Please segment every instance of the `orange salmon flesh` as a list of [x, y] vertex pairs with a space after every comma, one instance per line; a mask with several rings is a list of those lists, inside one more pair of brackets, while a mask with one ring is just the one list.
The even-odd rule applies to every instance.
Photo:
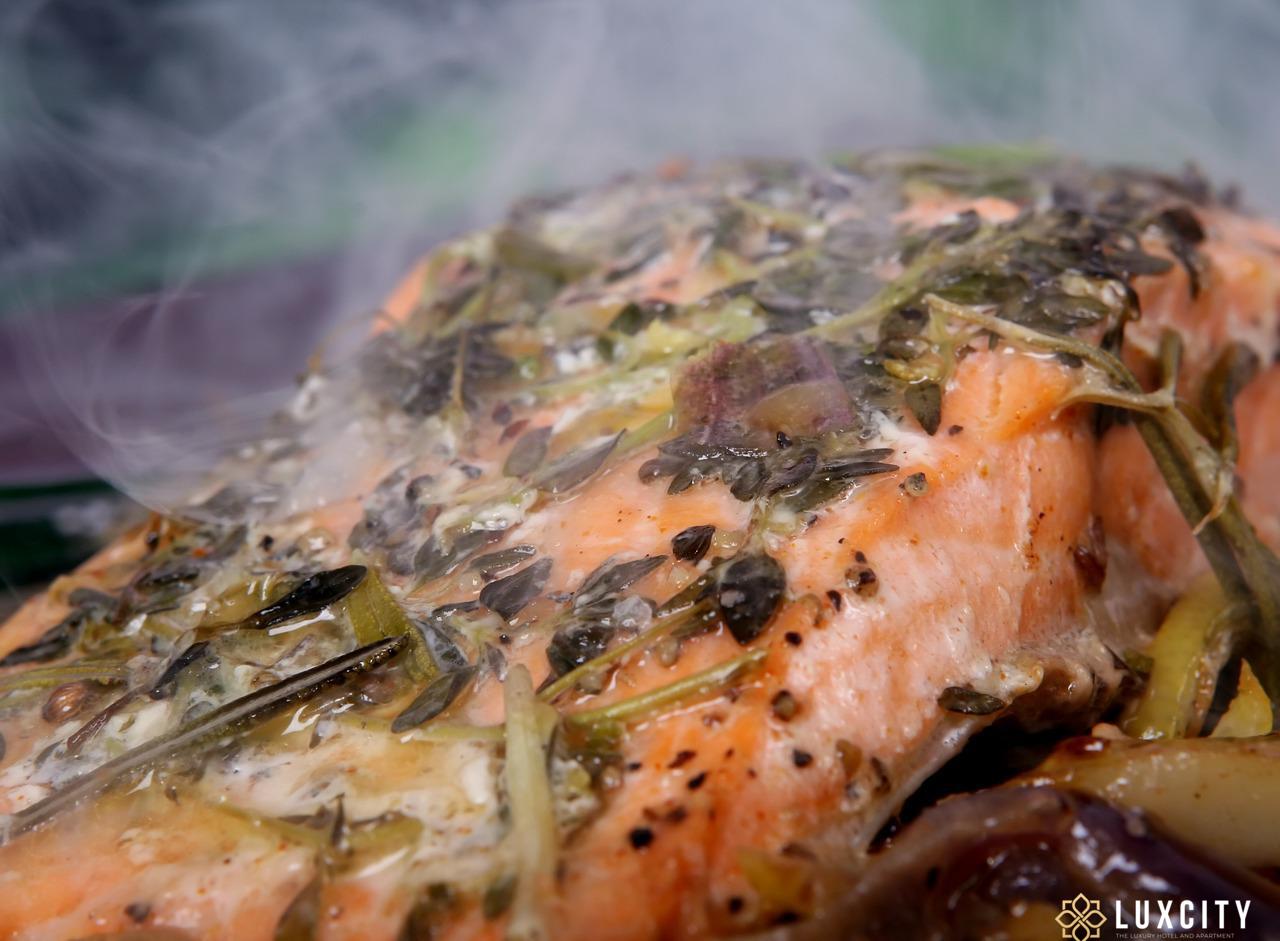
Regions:
[[[519, 204], [503, 224], [440, 246], [392, 292], [355, 361], [315, 371], [263, 444], [219, 466], [205, 491], [127, 534], [30, 601], [0, 629], [0, 938], [400, 939], [690, 939], [782, 930], [819, 919], [874, 861], [867, 848], [908, 797], [976, 732], [1005, 715], [1085, 729], [1117, 700], [1130, 672], [1116, 654], [1143, 646], [1172, 600], [1210, 567], [1135, 422], [1101, 396], [1106, 377], [1064, 341], [1117, 353], [1148, 394], [1159, 389], [1162, 335], [1181, 338], [1178, 397], [1197, 402], [1227, 350], [1253, 365], [1227, 405], [1237, 444], [1222, 451], [1243, 515], [1265, 544], [1280, 545], [1279, 231], [1216, 199], [1201, 180], [1047, 160], [1022, 167], [1012, 190], [982, 168], [903, 154], [821, 166], [740, 161]], [[386, 650], [286, 698], [288, 682], [380, 640]]]

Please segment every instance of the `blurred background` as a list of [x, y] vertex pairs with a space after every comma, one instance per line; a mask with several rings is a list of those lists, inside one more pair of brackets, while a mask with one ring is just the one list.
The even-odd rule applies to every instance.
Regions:
[[1280, 4], [1266, 0], [1044, 0], [863, 0], [269, 0], [7, 0], [0, 8], [0, 587], [0, 614], [146, 507], [163, 509], [285, 401], [316, 345], [337, 357], [409, 260], [441, 238], [497, 219], [511, 199], [534, 190], [585, 184], [677, 155], [703, 159], [733, 153], [815, 156], [852, 149], [937, 143], [1035, 140], [1100, 159], [1136, 161], [1172, 168], [1194, 160], [1221, 183], [1240, 182], [1247, 204], [1267, 212], [1280, 207]]

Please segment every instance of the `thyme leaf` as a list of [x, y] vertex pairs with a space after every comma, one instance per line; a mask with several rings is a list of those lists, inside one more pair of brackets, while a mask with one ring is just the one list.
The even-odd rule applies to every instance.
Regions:
[[542, 463], [546, 454], [551, 435], [551, 427], [540, 427], [524, 432], [516, 441], [508, 455], [503, 467], [503, 474], [510, 477], [523, 477], [535, 471]]
[[620, 432], [597, 444], [579, 449], [561, 457], [543, 469], [534, 482], [538, 489], [555, 494], [562, 493], [579, 485], [596, 473], [615, 448], [625, 432]]
[[475, 677], [477, 669], [474, 665], [441, 673], [431, 680], [419, 695], [392, 721], [391, 731], [397, 734], [418, 726], [438, 716], [454, 702]]
[[664, 554], [618, 563], [606, 562], [588, 575], [576, 592], [573, 601], [573, 609], [579, 613], [589, 610], [655, 570], [668, 558]]
[[543, 558], [513, 574], [489, 583], [482, 588], [479, 595], [480, 602], [506, 620], [512, 619], [540, 593], [546, 584], [553, 564], [551, 559]]

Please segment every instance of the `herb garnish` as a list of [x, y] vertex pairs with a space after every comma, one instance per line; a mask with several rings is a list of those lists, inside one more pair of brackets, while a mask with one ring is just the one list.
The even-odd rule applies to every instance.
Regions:
[[716, 528], [714, 525], [696, 525], [685, 529], [672, 538], [672, 550], [675, 557], [683, 561], [698, 562], [705, 556], [711, 545]]
[[785, 571], [777, 561], [761, 551], [738, 556], [726, 566], [719, 576], [715, 598], [727, 627], [739, 644], [747, 644], [761, 633], [779, 606], [786, 588]]
[[512, 575], [492, 581], [481, 589], [479, 599], [482, 604], [494, 611], [505, 620], [511, 620], [541, 592], [547, 581], [553, 564], [551, 559], [544, 557]]
[[391, 638], [369, 644], [218, 707], [193, 721], [143, 744], [75, 778], [48, 797], [13, 814], [6, 831], [0, 834], [0, 844], [40, 826], [81, 801], [96, 795], [124, 777], [171, 758], [183, 755], [194, 758], [237, 731], [266, 719], [291, 705], [307, 700], [326, 687], [350, 675], [371, 670], [395, 655], [405, 643], [404, 638]]
[[307, 578], [285, 596], [245, 618], [233, 626], [251, 630], [263, 630], [275, 627], [293, 620], [312, 615], [342, 600], [354, 591], [364, 580], [369, 570], [363, 565], [349, 565], [337, 569], [318, 573]]

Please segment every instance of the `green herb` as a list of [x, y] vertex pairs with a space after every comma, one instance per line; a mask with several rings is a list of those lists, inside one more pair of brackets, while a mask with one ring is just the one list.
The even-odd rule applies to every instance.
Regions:
[[347, 597], [364, 582], [368, 570], [363, 565], [349, 565], [334, 570], [317, 573], [303, 580], [299, 585], [277, 601], [248, 616], [233, 626], [244, 629], [265, 630], [304, 617], [313, 615]]
[[548, 753], [548, 715], [554, 729], [554, 710], [536, 699], [528, 669], [517, 663], [509, 669], [504, 688], [506, 740], [505, 782], [511, 821], [510, 837], [516, 870], [516, 884], [506, 936], [514, 941], [543, 941], [551, 937], [546, 924], [546, 900], [553, 890], [558, 854], [558, 841], [552, 793], [547, 773]]
[[413, 560], [413, 569], [419, 584], [451, 573], [485, 547], [501, 538], [502, 532], [483, 528], [455, 530], [447, 534], [444, 541], [433, 534], [419, 548]]
[[551, 435], [551, 427], [541, 427], [524, 432], [516, 441], [508, 455], [503, 468], [504, 475], [511, 477], [522, 477], [532, 473], [541, 465], [546, 455]]
[[530, 559], [538, 553], [535, 546], [527, 544], [520, 544], [475, 558], [469, 567], [479, 572], [484, 580], [489, 581]]
[[548, 580], [553, 563], [550, 558], [543, 558], [513, 574], [489, 583], [480, 590], [479, 601], [505, 620], [510, 620], [539, 595]]
[[116, 661], [86, 660], [63, 665], [32, 668], [0, 677], [0, 695], [23, 690], [50, 688], [73, 682], [92, 682], [107, 685], [128, 682], [129, 676], [125, 663]]
[[672, 550], [675, 557], [683, 561], [698, 562], [705, 556], [711, 545], [716, 528], [714, 525], [696, 525], [685, 529], [672, 538]]
[[508, 874], [498, 878], [486, 888], [482, 900], [482, 914], [486, 919], [491, 921], [496, 919], [508, 911], [515, 897], [516, 883], [516, 876]]
[[345, 600], [346, 612], [357, 642], [367, 645], [383, 639], [403, 637], [408, 642], [410, 655], [407, 659], [407, 669], [411, 677], [418, 682], [428, 681], [436, 675], [437, 668], [423, 644], [422, 638], [400, 606], [387, 589], [375, 571], [371, 570], [356, 589]]
[[573, 608], [575, 612], [582, 613], [613, 599], [617, 594], [653, 571], [666, 561], [667, 556], [648, 556], [621, 563], [607, 562], [586, 576], [574, 595]]
[[619, 432], [599, 443], [570, 452], [543, 469], [533, 482], [538, 489], [551, 493], [563, 493], [583, 483], [598, 471], [623, 437], [624, 432]]
[[707, 625], [718, 616], [710, 606], [703, 604], [679, 607], [659, 616], [649, 628], [627, 641], [569, 671], [541, 690], [539, 696], [543, 701], [550, 702], [588, 677], [599, 674], [606, 669], [620, 662], [639, 650], [647, 649], [660, 640], [679, 631]]
[[311, 941], [318, 936], [318, 929], [323, 883], [322, 877], [318, 875], [309, 881], [293, 899], [280, 917], [273, 935], [273, 941]]
[[463, 668], [441, 673], [434, 677], [413, 702], [393, 720], [390, 728], [391, 732], [398, 734], [421, 725], [439, 715], [452, 704], [476, 676], [476, 667], [468, 666]]
[[306, 701], [328, 686], [349, 676], [370, 670], [394, 656], [406, 643], [403, 637], [394, 637], [369, 644], [218, 707], [201, 717], [139, 746], [75, 778], [48, 797], [12, 815], [0, 844], [40, 826], [84, 800], [94, 797], [121, 779], [176, 756], [196, 757], [231, 735], [257, 724], [291, 706]]
[[174, 694], [181, 674], [208, 655], [210, 645], [209, 641], [197, 641], [185, 649], [168, 665], [159, 678], [148, 691], [149, 697], [154, 700], [169, 698]]
[[720, 571], [715, 596], [722, 617], [731, 634], [739, 644], [747, 644], [761, 633], [780, 605], [786, 588], [785, 571], [777, 561], [763, 552], [753, 552], [737, 556]]
[[566, 717], [566, 722], [575, 727], [584, 728], [621, 724], [644, 718], [673, 706], [683, 705], [722, 693], [759, 667], [768, 655], [768, 650], [760, 649], [750, 651], [671, 683], [630, 698], [604, 706], [575, 713]]
[[641, 621], [647, 621], [652, 603], [633, 596], [628, 601], [621, 596], [624, 590], [666, 562], [666, 556], [646, 556], [640, 559], [623, 562], [608, 561], [589, 574], [573, 596], [571, 609], [563, 618], [565, 623], [555, 631], [547, 645], [546, 654], [554, 678], [563, 675], [602, 655], [613, 636], [620, 630], [636, 626]]

